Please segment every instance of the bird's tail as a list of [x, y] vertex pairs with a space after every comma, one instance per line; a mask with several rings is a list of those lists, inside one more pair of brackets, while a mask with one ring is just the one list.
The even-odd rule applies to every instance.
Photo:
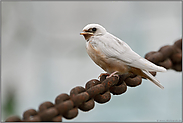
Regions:
[[148, 79], [154, 83], [155, 84], [162, 89], [164, 89], [164, 88], [161, 84], [152, 74], [145, 70], [142, 70], [142, 72], [147, 76], [147, 80]]

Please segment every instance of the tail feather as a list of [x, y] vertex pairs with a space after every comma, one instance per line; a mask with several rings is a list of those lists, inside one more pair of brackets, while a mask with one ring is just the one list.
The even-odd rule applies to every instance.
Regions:
[[148, 77], [146, 78], [152, 81], [152, 82], [162, 89], [164, 89], [164, 88], [161, 84], [152, 74], [145, 70], [142, 70], [142, 72]]

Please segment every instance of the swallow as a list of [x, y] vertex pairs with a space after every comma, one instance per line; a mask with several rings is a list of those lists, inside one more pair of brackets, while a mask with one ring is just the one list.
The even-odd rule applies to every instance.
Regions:
[[150, 72], [165, 72], [166, 70], [164, 67], [158, 66], [144, 58], [139, 55], [130, 48], [128, 44], [118, 38], [110, 33], [102, 26], [98, 24], [89, 24], [85, 26], [80, 34], [81, 35], [83, 35], [86, 41], [86, 50], [91, 59], [99, 66], [111, 76], [132, 73], [139, 75], [144, 78], [146, 78], [153, 82], [155, 84], [162, 89], [164, 88], [161, 84]]

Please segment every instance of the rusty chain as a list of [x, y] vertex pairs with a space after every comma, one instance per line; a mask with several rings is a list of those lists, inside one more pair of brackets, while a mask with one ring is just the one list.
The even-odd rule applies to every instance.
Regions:
[[[41, 104], [37, 112], [35, 109], [31, 109], [27, 110], [23, 113], [23, 117], [21, 120], [20, 118], [16, 116], [12, 116], [6, 119], [6, 122], [22, 121], [27, 122], [25, 121], [29, 122], [38, 121], [36, 122], [45, 121], [53, 121], [58, 122], [62, 121], [62, 117], [66, 118], [67, 119], [72, 119], [78, 115], [78, 108], [83, 111], [88, 111], [94, 108], [95, 104], [94, 100], [95, 101], [99, 103], [105, 103], [109, 101], [111, 97], [111, 93], [114, 95], [118, 95], [122, 94], [127, 91], [127, 86], [134, 87], [140, 85], [142, 81], [142, 77], [132, 74], [130, 74], [126, 75], [120, 75], [118, 80], [118, 78], [114, 76], [106, 79], [106, 75], [101, 75], [100, 80], [94, 79], [91, 80], [86, 83], [85, 88], [81, 86], [78, 86], [74, 88], [70, 91], [70, 95], [64, 93], [57, 96], [54, 103], [48, 101]], [[176, 71], [182, 71], [182, 39], [176, 41], [173, 45], [168, 45], [161, 47], [159, 51], [154, 51], [150, 52], [145, 55], [145, 58], [152, 62], [156, 64], [164, 67], [168, 69], [173, 69]], [[157, 74], [155, 73], [151, 73], [155, 76]]]

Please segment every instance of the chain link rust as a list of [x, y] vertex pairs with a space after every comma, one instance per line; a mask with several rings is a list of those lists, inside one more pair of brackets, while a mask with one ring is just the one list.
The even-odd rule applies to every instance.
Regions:
[[[86, 83], [85, 88], [80, 86], [78, 86], [74, 88], [70, 91], [70, 95], [64, 93], [57, 96], [54, 104], [51, 102], [45, 102], [40, 105], [38, 111], [34, 109], [30, 109], [24, 112], [23, 114], [23, 118], [21, 119], [22, 118], [16, 116], [12, 116], [6, 119], [6, 122], [22, 122], [20, 121], [29, 122], [39, 122], [44, 121], [57, 122], [61, 122], [63, 117], [67, 119], [71, 119], [75, 118], [78, 114], [78, 108], [83, 111], [88, 111], [94, 108], [95, 104], [94, 100], [95, 101], [99, 103], [104, 103], [108, 102], [111, 98], [111, 93], [114, 95], [119, 95], [125, 93], [127, 90], [127, 86], [134, 87], [140, 85], [142, 81], [141, 77], [131, 73], [129, 74], [123, 75], [119, 75], [119, 78], [115, 77], [115, 76], [108, 78], [107, 79], [105, 74], [100, 77], [100, 80], [94, 79], [91, 80]], [[173, 45], [168, 45], [161, 47], [159, 51], [154, 51], [150, 52], [145, 55], [145, 58], [154, 63], [167, 69], [172, 69], [176, 71], [182, 71], [182, 39], [176, 41]], [[156, 76], [156, 73], [152, 71], [152, 75]]]

